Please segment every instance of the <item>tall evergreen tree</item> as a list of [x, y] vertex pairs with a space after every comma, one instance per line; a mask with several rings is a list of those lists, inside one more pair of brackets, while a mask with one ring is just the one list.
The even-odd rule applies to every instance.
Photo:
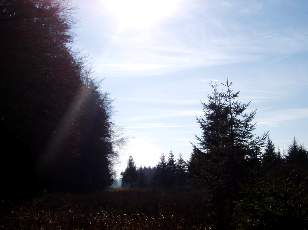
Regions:
[[258, 163], [258, 157], [260, 156], [266, 135], [259, 137], [254, 136], [255, 124], [253, 121], [256, 112], [247, 112], [250, 103], [242, 103], [238, 101], [239, 93], [232, 90], [232, 83], [227, 80], [222, 86], [221, 91], [217, 85], [212, 85], [212, 94], [208, 96], [208, 102], [202, 103], [204, 116], [197, 119], [202, 131], [201, 137], [197, 137], [198, 143], [194, 148], [190, 164], [190, 171], [193, 181], [197, 181], [197, 186], [203, 186], [208, 190], [213, 197], [212, 201], [216, 210], [215, 211], [217, 228], [226, 228], [230, 224], [235, 201], [238, 197], [241, 186], [247, 179], [247, 177], [254, 172], [250, 172]]

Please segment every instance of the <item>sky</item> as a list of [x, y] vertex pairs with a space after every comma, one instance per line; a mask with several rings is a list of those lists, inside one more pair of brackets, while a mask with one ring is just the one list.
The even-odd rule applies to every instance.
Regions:
[[244, 102], [252, 101], [251, 109], [257, 109], [256, 120], [257, 124], [256, 135], [269, 131], [273, 141], [284, 153], [295, 136], [299, 143], [308, 146], [308, 102], [307, 98], [308, 80], [308, 0], [223, 0], [219, 1], [197, 0], [73, 0], [75, 23], [73, 29], [75, 50], [86, 59], [87, 66], [92, 69], [92, 76], [99, 81], [104, 92], [108, 92], [113, 102], [113, 121], [122, 136], [127, 138], [126, 144], [120, 149], [118, 162], [115, 166], [117, 172], [124, 171], [129, 155], [133, 156], [137, 166], [153, 166], [158, 162], [162, 153], [167, 154], [171, 151], [177, 156], [182, 155], [184, 159], [189, 159], [192, 149], [192, 143], [196, 143], [195, 135], [200, 135], [200, 129], [195, 118], [202, 115], [201, 101], [205, 101], [210, 91], [209, 83], [231, 80], [235, 89], [240, 91], [240, 100]]

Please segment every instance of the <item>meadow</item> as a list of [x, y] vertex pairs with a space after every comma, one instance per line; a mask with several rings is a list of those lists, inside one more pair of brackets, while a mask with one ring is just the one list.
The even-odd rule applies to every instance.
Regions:
[[122, 189], [88, 194], [81, 194], [59, 193], [50, 195], [44, 194], [34, 199], [19, 201], [2, 201], [1, 208], [0, 229], [205, 229], [209, 226], [206, 222], [207, 217], [206, 198], [203, 192], [178, 192], [146, 190], [125, 190]]

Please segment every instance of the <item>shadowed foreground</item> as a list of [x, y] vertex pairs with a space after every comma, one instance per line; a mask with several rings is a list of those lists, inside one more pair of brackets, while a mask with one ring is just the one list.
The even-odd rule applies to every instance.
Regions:
[[2, 201], [1, 209], [0, 226], [1, 229], [105, 229], [206, 229], [205, 217], [207, 214], [206, 210], [204, 193], [198, 192], [165, 192], [126, 190], [115, 191], [87, 194], [65, 194], [45, 195], [30, 201], [25, 201], [16, 203]]

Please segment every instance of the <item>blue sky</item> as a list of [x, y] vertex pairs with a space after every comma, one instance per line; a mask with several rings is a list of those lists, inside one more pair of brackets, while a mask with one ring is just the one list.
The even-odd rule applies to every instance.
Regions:
[[195, 142], [195, 135], [200, 133], [195, 117], [201, 115], [201, 106], [200, 101], [205, 99], [210, 92], [209, 85], [210, 81], [224, 81], [228, 77], [234, 84], [234, 88], [241, 91], [240, 98], [244, 101], [252, 101], [252, 108], [257, 108], [257, 134], [268, 131], [276, 145], [285, 151], [295, 135], [300, 144], [308, 145], [308, 103], [307, 99], [308, 79], [308, 2], [296, 0], [223, 0], [219, 1], [199, 0], [91, 0], [87, 1], [73, 0], [76, 22], [73, 31], [75, 35], [74, 47], [84, 56], [96, 79], [102, 79], [102, 89], [110, 93], [113, 102], [114, 112], [113, 120], [127, 139], [127, 144], [120, 151], [119, 162], [116, 166], [117, 172], [124, 168], [129, 155], [133, 156], [138, 166], [155, 165], [162, 153], [167, 153], [171, 150], [177, 155], [181, 153], [185, 159], [189, 158], [192, 149], [191, 142]]

